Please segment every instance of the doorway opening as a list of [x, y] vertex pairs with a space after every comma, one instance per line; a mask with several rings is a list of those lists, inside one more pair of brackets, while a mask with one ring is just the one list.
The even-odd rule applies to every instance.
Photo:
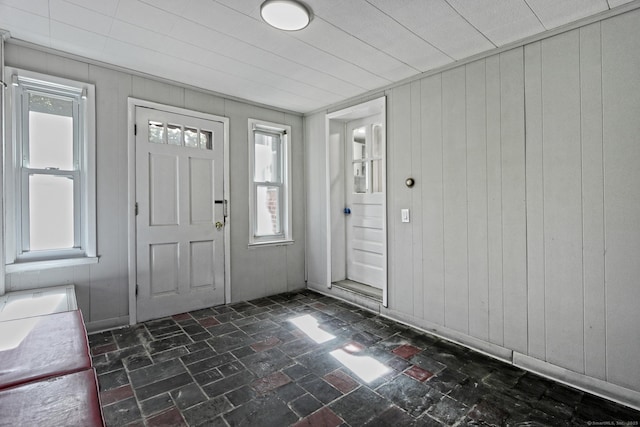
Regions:
[[329, 287], [336, 287], [378, 301], [387, 307], [387, 258], [386, 203], [386, 118], [385, 97], [377, 99], [327, 115], [327, 168], [329, 200], [327, 217], [330, 233], [327, 250]]

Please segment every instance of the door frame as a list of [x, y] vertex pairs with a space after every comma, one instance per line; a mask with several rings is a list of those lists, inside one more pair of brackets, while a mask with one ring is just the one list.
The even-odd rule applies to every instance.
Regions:
[[[327, 202], [326, 219], [327, 241], [326, 252], [327, 268], [326, 273], [327, 281], [326, 286], [331, 289], [333, 267], [332, 263], [333, 241], [339, 239], [333, 237], [334, 232], [334, 219], [338, 214], [339, 210], [344, 208], [346, 201], [346, 194], [332, 195], [332, 171], [337, 167], [340, 175], [345, 179], [344, 152], [347, 137], [345, 127], [347, 122], [372, 116], [376, 114], [381, 114], [384, 121], [384, 152], [382, 174], [382, 179], [384, 192], [383, 203], [383, 246], [384, 255], [383, 270], [384, 280], [382, 305], [388, 308], [388, 253], [387, 184], [387, 169], [386, 165], [387, 151], [387, 132], [386, 95], [372, 100], [333, 112], [327, 114], [325, 121], [325, 131], [326, 139], [325, 143], [326, 155], [326, 198]], [[332, 136], [331, 130], [336, 124], [342, 127], [340, 138], [339, 148], [342, 161], [340, 165], [332, 165], [332, 157], [336, 157], [331, 148]], [[334, 198], [342, 200], [332, 204]], [[342, 203], [342, 206], [336, 206], [336, 203]], [[345, 236], [341, 236], [341, 240], [345, 241]]]
[[[222, 122], [224, 130], [223, 147], [223, 199], [228, 200], [230, 184], [229, 180], [230, 176], [229, 167], [230, 163], [229, 154], [229, 118], [221, 116], [144, 100], [136, 98], [129, 97], [127, 102], [128, 106], [127, 142], [128, 178], [128, 246], [129, 324], [133, 325], [137, 323], [137, 309], [136, 290], [137, 278], [136, 239], [137, 234], [135, 209], [136, 197], [136, 139], [134, 126], [136, 121], [136, 107], [142, 107], [214, 121]], [[230, 241], [231, 205], [227, 201], [227, 214], [223, 237], [224, 255], [224, 302], [228, 304], [231, 300], [230, 254]]]

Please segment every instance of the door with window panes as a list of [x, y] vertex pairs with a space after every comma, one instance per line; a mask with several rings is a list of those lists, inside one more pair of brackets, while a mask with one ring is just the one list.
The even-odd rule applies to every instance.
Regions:
[[375, 115], [370, 117], [349, 122], [346, 126], [345, 163], [346, 186], [345, 190], [347, 206], [345, 222], [346, 228], [346, 275], [347, 279], [377, 288], [382, 289], [386, 279], [384, 275], [385, 250], [384, 245], [384, 208], [383, 157], [384, 137], [381, 115]]
[[224, 240], [225, 206], [223, 200], [223, 172], [224, 124], [220, 122], [136, 106], [136, 199], [138, 212], [136, 217], [137, 273], [137, 320], [141, 321], [189, 311], [224, 303]]

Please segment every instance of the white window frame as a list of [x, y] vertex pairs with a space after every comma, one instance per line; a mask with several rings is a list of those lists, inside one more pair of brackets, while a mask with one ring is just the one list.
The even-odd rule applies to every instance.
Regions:
[[[6, 113], [7, 133], [5, 140], [5, 194], [6, 222], [5, 261], [7, 273], [52, 268], [99, 262], [96, 251], [96, 190], [95, 165], [95, 86], [91, 84], [42, 74], [14, 68], [6, 67], [5, 78], [13, 84]], [[25, 148], [28, 125], [24, 118], [29, 115], [23, 96], [27, 96], [31, 92], [39, 92], [47, 95], [68, 97], [74, 101], [74, 171], [67, 171], [31, 169], [23, 164], [23, 152]], [[69, 249], [28, 251], [28, 188], [27, 181], [30, 173], [41, 175], [58, 175], [67, 176], [74, 180], [74, 247]]]
[[[248, 119], [249, 158], [249, 246], [288, 244], [293, 243], [292, 228], [292, 200], [291, 177], [291, 126], [254, 119]], [[282, 147], [281, 177], [282, 183], [262, 182], [255, 181], [255, 136], [257, 132], [280, 135]], [[282, 231], [280, 234], [257, 236], [257, 216], [256, 212], [257, 188], [265, 185], [281, 187], [279, 204], [280, 222]]]

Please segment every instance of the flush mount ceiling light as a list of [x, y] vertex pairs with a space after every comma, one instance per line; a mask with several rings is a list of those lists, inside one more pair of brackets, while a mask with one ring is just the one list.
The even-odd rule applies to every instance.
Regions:
[[311, 19], [310, 13], [306, 6], [295, 0], [266, 0], [261, 6], [260, 12], [264, 21], [275, 28], [288, 31], [293, 31], [305, 28], [309, 23]]

